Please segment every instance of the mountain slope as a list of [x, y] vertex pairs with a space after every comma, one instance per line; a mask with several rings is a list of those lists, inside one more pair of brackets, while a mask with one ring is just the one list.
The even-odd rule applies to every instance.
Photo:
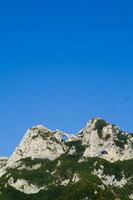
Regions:
[[[19, 146], [16, 149], [9, 159], [0, 159], [1, 172], [0, 183], [0, 200], [15, 200], [20, 199], [31, 200], [40, 200], [44, 199], [49, 200], [75, 200], [98, 200], [119, 199], [126, 200], [133, 199], [133, 135], [126, 132], [122, 132], [118, 127], [108, 123], [98, 117], [88, 122], [86, 127], [80, 131], [77, 135], [69, 135], [58, 130], [52, 131], [40, 125], [32, 128], [27, 131]], [[68, 138], [64, 140], [64, 136]]]

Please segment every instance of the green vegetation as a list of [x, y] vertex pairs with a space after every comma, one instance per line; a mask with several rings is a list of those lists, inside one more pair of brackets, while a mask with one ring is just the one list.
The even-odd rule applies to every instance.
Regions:
[[101, 119], [100, 119], [96, 121], [95, 126], [95, 130], [99, 131], [98, 132], [99, 137], [102, 138], [102, 132], [103, 128], [107, 126], [109, 124], [107, 122]]
[[121, 132], [117, 134], [117, 136], [118, 140], [123, 141], [123, 143], [127, 144], [127, 139], [128, 139], [127, 135], [123, 134]]
[[104, 138], [105, 142], [106, 141], [111, 137], [110, 134], [107, 134]]
[[127, 135], [125, 135], [120, 132], [117, 134], [117, 140], [114, 141], [116, 145], [117, 146], [123, 149], [125, 145], [126, 143], [127, 145], [127, 139], [128, 139]]
[[84, 152], [86, 147], [85, 145], [82, 145], [82, 141], [72, 141], [70, 142], [65, 142], [65, 143], [69, 148], [69, 150], [73, 147], [77, 148], [76, 149], [76, 155], [83, 155]]
[[[21, 163], [19, 167], [15, 169], [9, 169], [7, 173], [11, 175], [7, 178], [5, 174], [0, 181], [0, 200], [45, 200], [79, 200], [83, 199], [87, 197], [92, 200], [114, 200], [119, 197], [122, 200], [129, 200], [128, 196], [133, 190], [133, 180], [130, 182], [122, 189], [118, 188], [108, 187], [104, 186], [105, 190], [100, 187], [102, 184], [101, 180], [97, 176], [91, 175], [94, 168], [98, 170], [103, 165], [103, 170], [105, 175], [115, 175], [116, 179], [119, 180], [122, 178], [123, 172], [127, 178], [133, 176], [133, 160], [122, 161], [118, 161], [114, 163], [111, 163], [103, 159], [97, 158], [90, 158], [83, 162], [78, 162], [80, 155], [78, 151], [76, 155], [69, 155], [65, 154], [59, 158], [54, 161], [45, 160], [41, 159], [34, 159], [28, 158], [21, 160]], [[5, 184], [9, 178], [9, 177], [13, 177], [15, 181], [20, 178], [26, 179], [30, 183], [35, 184], [39, 186], [47, 185], [48, 190], [43, 190], [36, 194], [28, 195], [16, 190], [10, 186], [4, 187]], [[28, 167], [31, 167], [37, 164], [41, 164], [40, 168], [32, 170], [20, 169], [18, 168], [23, 164]], [[66, 179], [70, 179], [70, 183], [66, 187], [60, 185], [61, 181]], [[79, 175], [80, 179], [78, 182], [74, 183], [73, 184], [72, 179], [75, 173]], [[80, 141], [77, 145], [74, 141], [72, 144], [69, 143], [68, 145], [73, 145], [77, 146], [80, 145]]]
[[[127, 178], [129, 177], [133, 177], [133, 160], [122, 161], [118, 161], [114, 163], [111, 163], [103, 159], [97, 158], [89, 158], [82, 162], [77, 162], [83, 154], [85, 147], [81, 143], [81, 141], [73, 141], [64, 143], [68, 146], [68, 152], [72, 147], [76, 147], [76, 151], [74, 155], [68, 155], [68, 153], [64, 154], [59, 158], [53, 161], [50, 161], [46, 159], [32, 159], [30, 158], [22, 159], [19, 166], [14, 169], [8, 169], [6, 174], [0, 178], [0, 200], [82, 200], [87, 197], [91, 200], [113, 200], [118, 199], [125, 200], [129, 200], [129, 194], [131, 194], [133, 190], [133, 180], [129, 181], [123, 188], [112, 187], [108, 187], [104, 185], [100, 179], [96, 176], [92, 174], [93, 170], [103, 169], [103, 173], [110, 176], [115, 175], [116, 180], [120, 181], [123, 175]], [[36, 185], [40, 187], [45, 185], [47, 188], [47, 190], [43, 190], [36, 194], [25, 194], [15, 189], [7, 184], [7, 188], [5, 185], [10, 177], [13, 177], [14, 181], [22, 178], [28, 181], [29, 185], [31, 183]], [[60, 185], [62, 181], [69, 179], [70, 181], [67, 186]], [[73, 182], [74, 174], [78, 174], [79, 178], [80, 178], [78, 182]], [[31, 168], [37, 165], [38, 164], [41, 166], [37, 169]], [[120, 138], [119, 136], [120, 141], [126, 140], [124, 137]], [[99, 130], [101, 130], [104, 123], [102, 123]], [[24, 165], [25, 167], [24, 169], [20, 168]], [[105, 189], [101, 188], [102, 185]], [[28, 167], [28, 169], [25, 168]]]
[[121, 147], [119, 148], [123, 149], [125, 144], [124, 142], [119, 140], [116, 140], [114, 141], [116, 146]]

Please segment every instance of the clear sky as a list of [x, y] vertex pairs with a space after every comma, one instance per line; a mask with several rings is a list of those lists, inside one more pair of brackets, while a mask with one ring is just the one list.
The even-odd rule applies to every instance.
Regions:
[[0, 155], [10, 155], [22, 137], [27, 128], [37, 124], [43, 124], [52, 129], [60, 128], [64, 131], [74, 133], [81, 129], [89, 119], [98, 116], [118, 125], [124, 130], [133, 132], [133, 5], [132, 1], [113, 0], [109, 1], [97, 0], [92, 1], [88, 0], [66, 0], [53, 0], [11, 1], [5, 0], [0, 2]]

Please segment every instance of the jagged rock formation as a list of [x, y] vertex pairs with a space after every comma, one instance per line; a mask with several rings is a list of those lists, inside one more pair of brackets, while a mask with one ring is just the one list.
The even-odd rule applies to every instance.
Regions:
[[[132, 199], [133, 193], [133, 135], [126, 132], [122, 132], [117, 126], [110, 124], [100, 118], [96, 118], [89, 121], [86, 126], [76, 135], [64, 133], [59, 130], [52, 131], [41, 125], [33, 127], [28, 130], [17, 148], [9, 158], [0, 158], [0, 200], [29, 199], [38, 199], [36, 200], [45, 199], [47, 200], [52, 199], [56, 200], [67, 199], [78, 199], [76, 200], [91, 199]], [[52, 197], [51, 195], [54, 190], [54, 194]]]
[[38, 125], [38, 126], [31, 128], [27, 131], [19, 146], [17, 147], [15, 151], [9, 159], [7, 164], [9, 167], [13, 167], [17, 164], [16, 162], [23, 158], [30, 157], [33, 159], [36, 158], [40, 158], [45, 159], [54, 160], [58, 157], [65, 153], [66, 149], [65, 145], [62, 142], [62, 133], [59, 131], [52, 131], [48, 129], [41, 125]]
[[98, 119], [91, 120], [83, 130], [83, 135], [82, 144], [87, 146], [87, 147], [83, 155], [84, 158], [89, 157], [100, 157], [112, 162], [119, 160], [125, 160], [132, 159], [133, 157], [133, 137], [132, 135], [127, 133], [128, 132], [122, 132], [118, 127], [108, 123], [103, 120], [99, 118], [96, 118]]
[[6, 157], [0, 157], [0, 178], [5, 172], [5, 170], [8, 158]]

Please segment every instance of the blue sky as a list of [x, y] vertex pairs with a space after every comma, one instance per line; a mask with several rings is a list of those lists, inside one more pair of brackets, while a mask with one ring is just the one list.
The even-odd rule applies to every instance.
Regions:
[[99, 0], [91, 1], [86, 0], [78, 1], [73, 0], [61, 1], [38, 1], [22, 1], [0, 1], [0, 155], [10, 155], [22, 137], [27, 128], [37, 124], [43, 124], [52, 129], [58, 128], [68, 132], [74, 133], [81, 129], [90, 118], [99, 116], [109, 121], [118, 125], [124, 130], [133, 132], [133, 32], [133, 5], [132, 1], [97, 1]]

